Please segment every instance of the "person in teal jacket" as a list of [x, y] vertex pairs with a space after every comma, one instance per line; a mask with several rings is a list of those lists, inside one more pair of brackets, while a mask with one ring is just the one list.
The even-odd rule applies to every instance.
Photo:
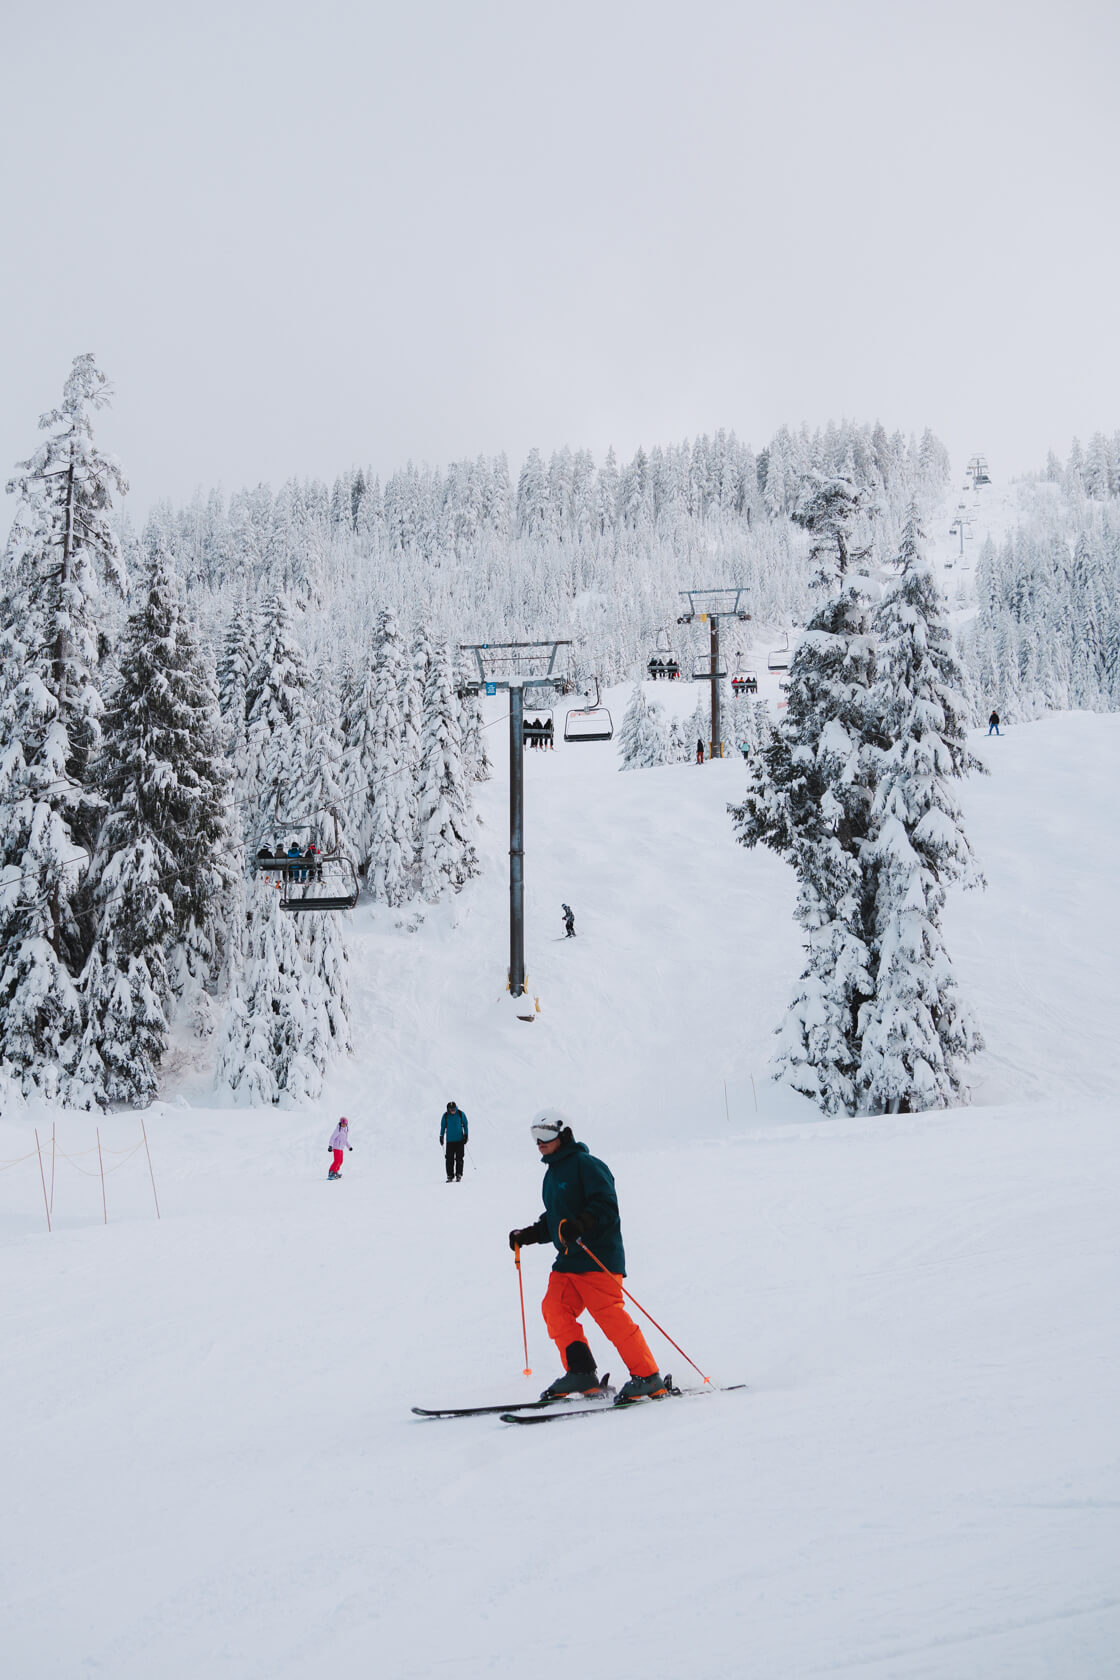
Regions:
[[630, 1376], [617, 1397], [619, 1402], [664, 1394], [665, 1385], [644, 1336], [624, 1307], [621, 1280], [625, 1273], [625, 1258], [614, 1179], [608, 1167], [575, 1139], [566, 1116], [553, 1108], [538, 1112], [530, 1130], [546, 1167], [543, 1189], [544, 1212], [533, 1225], [509, 1232], [509, 1245], [516, 1252], [521, 1246], [551, 1242], [558, 1250], [542, 1306], [546, 1326], [563, 1359], [565, 1370], [542, 1394], [541, 1399], [602, 1390], [597, 1367], [579, 1319], [586, 1310], [625, 1360]]
[[454, 1101], [449, 1101], [442, 1117], [439, 1138], [440, 1144], [445, 1147], [446, 1182], [450, 1183], [462, 1180], [465, 1147], [469, 1137], [467, 1116], [459, 1109]]

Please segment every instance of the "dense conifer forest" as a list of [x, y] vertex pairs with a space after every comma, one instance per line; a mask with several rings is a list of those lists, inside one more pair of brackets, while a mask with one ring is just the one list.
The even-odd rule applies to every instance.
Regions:
[[[757, 633], [803, 632], [781, 726], [743, 695], [728, 700], [734, 737], [755, 747], [752, 791], [736, 815], [741, 840], [779, 849], [798, 867], [812, 955], [783, 1052], [793, 1081], [828, 1108], [942, 1103], [963, 1090], [958, 1063], [977, 1039], [935, 949], [943, 879], [974, 874], [948, 791], [916, 793], [904, 745], [923, 683], [943, 706], [941, 767], [968, 768], [962, 733], [996, 695], [1009, 719], [1067, 707], [1110, 709], [1120, 703], [1120, 438], [1095, 437], [1024, 485], [1020, 526], [978, 556], [975, 611], [958, 615], [955, 650], [921, 563], [922, 528], [944, 499], [951, 469], [942, 443], [845, 421], [814, 432], [782, 428], [757, 452], [727, 431], [596, 463], [589, 450], [531, 451], [514, 480], [504, 456], [396, 471], [382, 483], [372, 471], [199, 496], [187, 507], [158, 506], [137, 532], [124, 512], [125, 475], [94, 438], [108, 385], [91, 355], [76, 358], [59, 407], [41, 420], [48, 439], [15, 470], [16, 509], [0, 574], [0, 1023], [4, 1074], [17, 1086], [85, 1105], [151, 1100], [174, 1021], [215, 1039], [218, 1079], [253, 1103], [316, 1095], [331, 1057], [352, 1044], [345, 933], [336, 916], [277, 916], [253, 866], [276, 852], [310, 855], [306, 879], [353, 878], [354, 892], [393, 908], [455, 896], [477, 870], [472, 787], [490, 774], [477, 699], [463, 690], [460, 642], [571, 636], [575, 682], [636, 679], [688, 586], [745, 588]], [[895, 910], [921, 879], [926, 899], [925, 962], [942, 974], [914, 1043], [899, 1061], [890, 1023], [912, 1008]], [[623, 769], [687, 759], [703, 726], [701, 708], [685, 730], [636, 690], [620, 731]], [[818, 758], [814, 838], [782, 808], [802, 749]], [[839, 727], [858, 766], [833, 763]], [[918, 619], [929, 628], [921, 653], [906, 650]]]

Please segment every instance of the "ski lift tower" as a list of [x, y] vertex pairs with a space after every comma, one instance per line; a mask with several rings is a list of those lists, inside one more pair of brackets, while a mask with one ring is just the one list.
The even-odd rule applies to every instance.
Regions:
[[967, 509], [964, 503], [960, 503], [955, 517], [949, 528], [949, 535], [959, 534], [960, 544], [960, 554], [963, 558], [966, 535], [971, 539], [971, 527], [975, 518], [975, 514]]
[[710, 656], [707, 670], [694, 670], [694, 680], [710, 680], [711, 706], [711, 723], [710, 756], [722, 756], [722, 733], [719, 682], [726, 674], [720, 667], [719, 628], [721, 617], [735, 619], [741, 622], [749, 621], [751, 616], [745, 605], [745, 591], [741, 588], [731, 587], [723, 589], [690, 589], [679, 592], [688, 602], [688, 608], [678, 618], [678, 624], [689, 625], [697, 621], [708, 624], [710, 637]]
[[515, 1000], [525, 994], [524, 921], [524, 773], [523, 739], [525, 690], [554, 690], [563, 695], [572, 685], [567, 673], [557, 669], [559, 651], [572, 645], [567, 639], [541, 642], [519, 642], [500, 644], [460, 644], [459, 653], [474, 658], [478, 675], [465, 678], [460, 693], [493, 695], [504, 689], [510, 696], [509, 730], [510, 826], [510, 946], [509, 989]]

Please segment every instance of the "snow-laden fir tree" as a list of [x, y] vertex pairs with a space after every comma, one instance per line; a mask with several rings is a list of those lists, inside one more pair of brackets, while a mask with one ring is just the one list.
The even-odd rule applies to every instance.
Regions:
[[[304, 961], [303, 1004], [300, 1025], [299, 1053], [287, 1075], [284, 1087], [292, 1101], [317, 1098], [322, 1088], [322, 1077], [330, 1061], [351, 1048], [348, 961], [342, 916], [336, 912], [307, 912], [296, 915], [296, 942]], [[328, 664], [321, 665], [315, 688], [306, 759], [292, 782], [288, 795], [295, 808], [307, 814], [307, 827], [301, 830], [301, 839], [313, 840], [323, 854], [351, 855], [341, 785], [342, 745], [333, 675]]]
[[57, 1095], [76, 1052], [82, 1020], [75, 982], [87, 952], [89, 936], [79, 917], [78, 892], [105, 804], [90, 782], [90, 762], [100, 738], [98, 607], [104, 581], [123, 592], [125, 571], [111, 518], [112, 494], [128, 491], [119, 467], [94, 441], [91, 415], [107, 401], [106, 381], [89, 354], [75, 358], [60, 406], [41, 417], [40, 426], [51, 434], [6, 487], [19, 496], [0, 578], [0, 806], [5, 814], [0, 837], [0, 1043], [4, 1059], [22, 1086]]
[[873, 905], [864, 876], [861, 850], [870, 830], [876, 760], [872, 750], [882, 744], [871, 688], [876, 673], [867, 581], [850, 569], [864, 557], [854, 549], [852, 531], [865, 497], [849, 480], [813, 478], [808, 484], [796, 517], [811, 533], [816, 586], [824, 598], [793, 655], [787, 680], [788, 706], [765, 748], [750, 764], [747, 795], [742, 805], [729, 807], [742, 845], [764, 844], [792, 863], [798, 880], [797, 917], [805, 934], [806, 964], [780, 1035], [774, 1075], [813, 1099], [825, 1113], [855, 1112], [860, 1096], [860, 1010], [873, 993]]
[[346, 824], [359, 873], [367, 879], [372, 835], [376, 819], [375, 788], [379, 760], [377, 734], [375, 693], [380, 640], [379, 634], [373, 651], [353, 674], [348, 693], [343, 696], [342, 715], [343, 755], [341, 769], [341, 782]]
[[458, 892], [479, 867], [471, 835], [471, 785], [464, 765], [449, 643], [441, 640], [432, 646], [424, 694], [419, 803], [420, 852], [420, 895], [429, 902], [436, 902], [450, 892]]
[[217, 668], [220, 711], [225, 724], [227, 744], [235, 770], [240, 774], [244, 772], [249, 691], [252, 674], [257, 661], [255, 618], [243, 594], [236, 604], [225, 631]]
[[409, 700], [409, 659], [394, 615], [383, 611], [378, 620], [378, 646], [372, 699], [373, 737], [376, 748], [373, 767], [372, 826], [366, 857], [366, 883], [374, 899], [394, 907], [402, 905], [413, 893], [415, 884], [418, 766], [408, 762], [409, 735], [406, 710]]
[[177, 578], [171, 572], [159, 522], [153, 521], [146, 535], [147, 578], [140, 602], [126, 623], [95, 770], [107, 807], [85, 888], [97, 928], [82, 978], [85, 1026], [74, 1084], [89, 1102], [146, 1102], [155, 1094], [159, 1067], [165, 1052], [173, 992], [205, 985], [219, 967], [227, 887], [242, 859], [230, 833], [229, 779], [214, 679], [182, 615]]
[[432, 655], [432, 635], [427, 622], [421, 622], [415, 628], [406, 666], [402, 715], [404, 758], [411, 771], [412, 783], [409, 794], [409, 809], [413, 824], [412, 839], [413, 871], [418, 883], [420, 874], [420, 858], [423, 844], [420, 822], [420, 799], [423, 774], [422, 759], [422, 740], [425, 712], [425, 698]]
[[875, 992], [860, 1010], [860, 1107], [871, 1112], [912, 1112], [967, 1100], [962, 1064], [983, 1044], [959, 991], [943, 938], [941, 920], [948, 885], [982, 883], [965, 831], [952, 784], [969, 772], [985, 768], [968, 749], [960, 673], [941, 611], [940, 589], [924, 560], [917, 508], [912, 505], [903, 531], [897, 580], [876, 609], [877, 673], [873, 699], [886, 745], [879, 750], [871, 833], [862, 852], [874, 886]]
[[246, 789], [251, 825], [245, 836], [255, 852], [263, 842], [269, 850], [285, 850], [289, 838], [298, 839], [298, 833], [286, 833], [287, 796], [290, 786], [301, 775], [306, 758], [309, 733], [310, 682], [306, 659], [292, 631], [291, 615], [284, 595], [278, 590], [268, 599], [259, 633], [259, 652], [247, 685]]
[[[297, 915], [280, 911], [275, 893], [261, 875], [246, 884], [244, 917], [232, 958], [232, 984], [225, 1029], [219, 1051], [218, 1076], [253, 1103], [274, 1102], [292, 1088], [303, 1093], [314, 1089], [321, 1073], [304, 1054], [307, 972], [296, 928]], [[301, 786], [308, 760], [312, 699], [306, 661], [291, 632], [290, 616], [284, 596], [277, 591], [266, 605], [258, 661], [250, 679], [245, 817], [247, 850], [286, 851], [289, 844], [306, 845], [301, 824], [308, 813], [291, 807], [292, 790]]]
[[675, 714], [669, 718], [668, 729], [668, 763], [686, 763], [692, 755], [685, 727]]
[[634, 686], [619, 732], [620, 771], [663, 765], [673, 761], [668, 728], [665, 723], [663, 709], [658, 703], [647, 700], [642, 683], [638, 682]]
[[708, 745], [711, 728], [710, 698], [704, 686], [697, 684], [698, 692], [697, 701], [685, 725], [687, 750], [686, 759], [690, 762], [695, 759], [698, 743], [702, 746], [706, 756], [709, 749]]
[[460, 685], [459, 702], [459, 718], [464, 760], [469, 778], [473, 783], [490, 780], [493, 768], [487, 755], [480, 696], [477, 692], [469, 691]]

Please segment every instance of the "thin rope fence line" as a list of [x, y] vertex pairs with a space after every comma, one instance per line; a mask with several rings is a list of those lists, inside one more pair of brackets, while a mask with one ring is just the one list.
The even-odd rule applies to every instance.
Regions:
[[[126, 1154], [124, 1159], [120, 1161], [114, 1166], [103, 1169], [105, 1173], [115, 1172], [125, 1165], [129, 1159], [140, 1151], [143, 1147], [142, 1141]], [[68, 1159], [78, 1172], [86, 1176], [102, 1177], [102, 1167], [95, 1171], [78, 1166], [74, 1158], [63, 1156], [64, 1159]], [[123, 1153], [115, 1150], [113, 1153], [118, 1154]]]
[[[101, 1177], [101, 1168], [95, 1171], [78, 1165], [78, 1161], [81, 1155], [98, 1154], [95, 1146], [74, 1156], [59, 1148], [55, 1149], [55, 1159], [68, 1161], [83, 1176]], [[102, 1153], [108, 1153], [124, 1157], [117, 1164], [104, 1170], [109, 1173], [119, 1170], [145, 1147], [143, 1140], [127, 1151], [102, 1149]], [[35, 1151], [27, 1156], [19, 1158], [20, 1162], [34, 1157]]]
[[[139, 1153], [144, 1146], [142, 1142], [128, 1152], [124, 1159], [120, 1161], [115, 1165], [108, 1168], [104, 1169], [105, 1174], [109, 1174], [122, 1169], [128, 1162], [132, 1158]], [[121, 1153], [118, 1150], [111, 1153]]]
[[59, 1151], [59, 1158], [66, 1160], [76, 1168], [74, 1169], [84, 1176], [88, 1176], [101, 1177], [100, 1168], [96, 1170], [85, 1168], [77, 1165], [76, 1159], [66, 1155]]
[[35, 1158], [37, 1151], [31, 1151], [27, 1155], [9, 1160], [0, 1162], [0, 1171], [8, 1170], [15, 1165], [20, 1164], [28, 1160]]

